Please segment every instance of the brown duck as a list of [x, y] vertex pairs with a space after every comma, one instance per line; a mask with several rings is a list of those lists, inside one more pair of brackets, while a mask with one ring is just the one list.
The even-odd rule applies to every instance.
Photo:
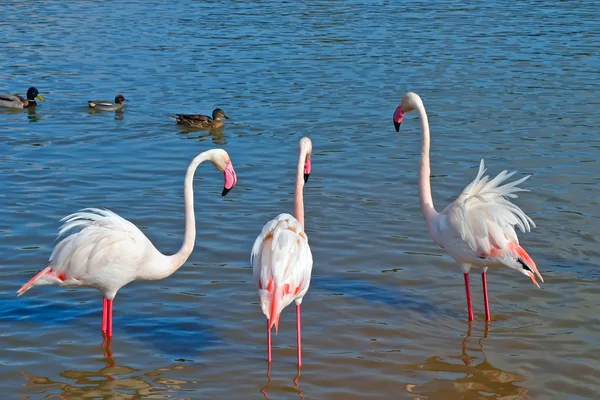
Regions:
[[177, 114], [174, 118], [177, 122], [177, 124], [184, 125], [190, 127], [204, 129], [210, 129], [219, 128], [225, 125], [224, 124], [221, 118], [230, 119], [225, 113], [222, 109], [216, 108], [212, 113], [212, 118], [205, 115], [195, 114]]

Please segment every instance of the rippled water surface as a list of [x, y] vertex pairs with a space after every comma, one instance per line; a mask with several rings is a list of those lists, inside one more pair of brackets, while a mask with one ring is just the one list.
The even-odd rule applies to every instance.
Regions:
[[[47, 100], [35, 111], [0, 111], [0, 392], [7, 398], [307, 399], [595, 399], [600, 389], [599, 244], [599, 210], [600, 6], [597, 2], [521, 1], [456, 2], [324, 1], [300, 3], [217, 1], [173, 2], [3, 2], [0, 6], [0, 91], [24, 92], [35, 85]], [[194, 253], [179, 271], [164, 281], [131, 283], [115, 299], [113, 354], [104, 354], [100, 330], [101, 294], [95, 290], [37, 287], [17, 299], [14, 292], [48, 261], [61, 217], [84, 207], [108, 207], [138, 225], [163, 253], [174, 253], [183, 237], [183, 176], [190, 159], [213, 146], [228, 150], [240, 180], [228, 197], [219, 196], [223, 176], [205, 164], [198, 170], [195, 186], [198, 237]], [[437, 207], [442, 210], [476, 174], [480, 158], [485, 158], [491, 175], [506, 168], [532, 175], [517, 202], [539, 226], [520, 241], [535, 259], [546, 281], [541, 290], [514, 270], [489, 271], [492, 323], [485, 325], [479, 274], [472, 274], [475, 322], [467, 324], [462, 272], [445, 253], [431, 242], [418, 206], [417, 179], [420, 139], [417, 115], [408, 114], [398, 135], [390, 118], [402, 95], [411, 89], [423, 96], [432, 128], [432, 188]], [[311, 288], [303, 302], [304, 367], [296, 372], [294, 307], [284, 310], [278, 336], [274, 337], [274, 364], [267, 372], [264, 321], [251, 275], [249, 252], [264, 223], [279, 212], [291, 212], [294, 173], [299, 139], [306, 134], [314, 140], [313, 172], [305, 190], [306, 225], [315, 261]], [[189, 131], [178, 128], [169, 117], [176, 112], [210, 113], [219, 106], [233, 119], [218, 131]], [[122, 92], [129, 101], [123, 112], [93, 113], [85, 100], [113, 97]]]

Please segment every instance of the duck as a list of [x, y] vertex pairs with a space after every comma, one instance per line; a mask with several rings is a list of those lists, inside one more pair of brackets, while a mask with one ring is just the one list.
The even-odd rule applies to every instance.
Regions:
[[39, 92], [35, 87], [30, 87], [27, 92], [26, 100], [20, 96], [16, 94], [4, 93], [0, 93], [0, 107], [13, 108], [17, 109], [32, 108], [38, 106], [35, 100], [36, 98], [44, 102], [44, 99]]
[[221, 118], [230, 119], [221, 108], [215, 108], [212, 113], [212, 118], [205, 115], [195, 114], [177, 114], [172, 118], [176, 120], [177, 124], [184, 125], [189, 127], [205, 129], [211, 129], [220, 128], [224, 126], [224, 124]]
[[89, 107], [99, 110], [106, 111], [114, 111], [119, 110], [123, 107], [126, 100], [122, 94], [118, 94], [115, 98], [114, 103], [107, 100], [98, 100], [88, 101]]

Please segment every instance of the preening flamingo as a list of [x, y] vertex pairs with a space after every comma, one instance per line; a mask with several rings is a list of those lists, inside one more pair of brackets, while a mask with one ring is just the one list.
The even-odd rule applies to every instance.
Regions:
[[294, 300], [296, 304], [297, 343], [298, 366], [302, 366], [301, 355], [301, 318], [300, 309], [303, 298], [309, 287], [311, 276], [313, 261], [304, 226], [303, 186], [308, 180], [311, 170], [311, 161], [312, 143], [309, 138], [305, 137], [300, 140], [300, 154], [297, 168], [295, 194], [295, 217], [285, 213], [279, 215], [264, 226], [261, 233], [255, 241], [252, 249], [251, 260], [253, 267], [253, 278], [258, 287], [262, 310], [267, 319], [267, 333], [268, 361], [272, 362], [271, 339], [271, 329], [274, 324], [277, 334], [280, 314], [284, 308]]
[[33, 286], [44, 285], [56, 285], [70, 287], [89, 287], [98, 289], [103, 295], [102, 333], [112, 337], [112, 310], [113, 300], [120, 288], [135, 280], [159, 280], [171, 275], [185, 263], [194, 248], [196, 234], [193, 191], [193, 180], [196, 169], [203, 162], [208, 160], [220, 171], [224, 173], [224, 188], [221, 195], [225, 196], [237, 182], [237, 177], [227, 152], [221, 149], [213, 149], [203, 152], [194, 158], [187, 169], [184, 185], [185, 229], [183, 244], [178, 252], [172, 255], [165, 255], [158, 251], [147, 237], [134, 224], [111, 211], [92, 208], [84, 209], [62, 219], [63, 224], [59, 232], [59, 236], [75, 227], [80, 229], [62, 239], [55, 247], [49, 258], [49, 265], [37, 274], [17, 291], [19, 297]]
[[515, 229], [515, 225], [523, 232], [527, 232], [536, 225], [522, 210], [507, 198], [517, 198], [516, 193], [528, 190], [517, 187], [530, 176], [508, 183], [503, 183], [517, 172], [503, 171], [490, 181], [489, 176], [483, 176], [486, 170], [482, 158], [477, 176], [462, 192], [457, 198], [440, 213], [435, 210], [432, 199], [430, 183], [430, 137], [428, 119], [422, 100], [417, 94], [408, 92], [402, 99], [393, 117], [395, 127], [398, 132], [405, 113], [416, 109], [421, 122], [422, 139], [419, 181], [419, 194], [420, 206], [428, 226], [431, 237], [435, 243], [446, 250], [463, 269], [465, 286], [470, 321], [474, 320], [470, 293], [469, 272], [471, 267], [481, 267], [486, 321], [490, 320], [486, 275], [488, 267], [509, 267], [529, 276], [537, 287], [536, 274], [543, 283], [543, 279], [534, 261], [520, 245]]

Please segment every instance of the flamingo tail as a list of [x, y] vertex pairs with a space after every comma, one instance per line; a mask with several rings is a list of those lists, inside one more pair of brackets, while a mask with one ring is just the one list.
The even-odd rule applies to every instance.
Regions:
[[23, 294], [32, 287], [35, 282], [41, 277], [46, 274], [50, 273], [52, 271], [51, 267], [48, 266], [42, 270], [38, 273], [25, 284], [17, 291], [17, 297], [21, 296]]
[[280, 316], [279, 306], [282, 298], [282, 294], [281, 289], [276, 286], [273, 292], [273, 296], [271, 300], [270, 316], [269, 323], [269, 329], [271, 329], [273, 325], [275, 325], [276, 333], [277, 335], [278, 331], [278, 327]]

